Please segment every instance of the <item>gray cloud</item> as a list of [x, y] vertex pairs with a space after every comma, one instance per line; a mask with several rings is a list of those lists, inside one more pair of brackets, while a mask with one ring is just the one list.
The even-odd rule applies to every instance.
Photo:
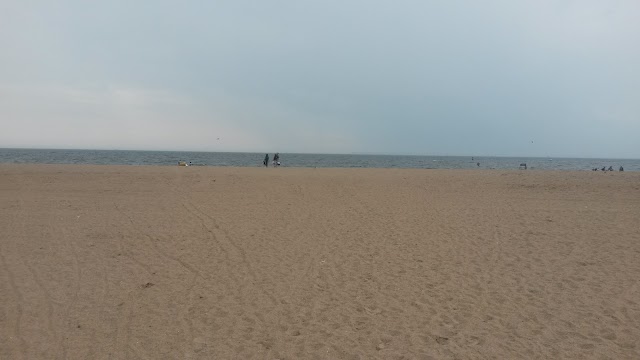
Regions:
[[5, 1], [0, 12], [0, 45], [5, 50], [0, 57], [0, 120], [3, 124], [0, 146], [210, 150], [217, 151], [379, 152], [397, 153], [612, 157], [640, 157], [640, 143], [634, 137], [640, 130], [640, 48], [635, 44], [640, 34], [640, 4], [636, 1], [461, 1], [434, 2], [408, 1], [392, 2], [372, 1], [272, 2], [241, 1], [168, 3], [115, 1], [89, 4], [81, 1], [39, 2]]

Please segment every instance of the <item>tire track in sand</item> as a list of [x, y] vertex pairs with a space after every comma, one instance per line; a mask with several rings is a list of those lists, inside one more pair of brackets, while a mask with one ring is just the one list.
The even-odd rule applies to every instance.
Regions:
[[[201, 273], [191, 265], [183, 261], [176, 256], [170, 255], [164, 251], [160, 250], [156, 244], [154, 240], [159, 240], [159, 238], [155, 238], [150, 235], [139, 230], [136, 224], [131, 216], [127, 213], [122, 210], [115, 203], [114, 205], [116, 210], [126, 218], [132, 226], [132, 229], [147, 239], [150, 243], [152, 248], [161, 256], [172, 261], [176, 262], [186, 269], [190, 272], [198, 277], [202, 277]], [[138, 260], [135, 260], [131, 255], [124, 253], [129, 257], [135, 262], [148, 271], [146, 272], [153, 273], [150, 269], [149, 265], [143, 264]]]
[[16, 301], [16, 313], [17, 311], [16, 322], [14, 328], [14, 333], [20, 345], [20, 353], [23, 359], [26, 359], [28, 350], [28, 345], [25, 340], [21, 333], [20, 329], [23, 315], [23, 310], [22, 305], [24, 302], [24, 298], [22, 294], [16, 284], [15, 277], [13, 273], [10, 269], [6, 261], [4, 254], [3, 248], [0, 246], [0, 259], [9, 279], [10, 285], [15, 295]]
[[[19, 351], [23, 359], [26, 359], [30, 347], [29, 346], [20, 329], [21, 329], [24, 313], [23, 304], [25, 303], [25, 299], [17, 284], [15, 276], [8, 264], [5, 255], [5, 248], [2, 246], [4, 242], [0, 242], [0, 261], [1, 261], [9, 279], [9, 284], [15, 295], [16, 300], [16, 322], [14, 328], [14, 333], [20, 346]], [[19, 208], [18, 217], [21, 227], [24, 229], [27, 217], [25, 213], [25, 205], [22, 193], [29, 190], [29, 186], [24, 186], [29, 183], [28, 179], [21, 178], [15, 181], [25, 187], [20, 188], [18, 196]], [[14, 227], [17, 222], [16, 218], [11, 223]], [[23, 233], [22, 229], [18, 229], [17, 233]]]
[[[182, 205], [185, 210], [193, 216], [189, 216], [190, 221], [194, 221], [196, 218], [200, 225], [221, 251], [225, 262], [224, 266], [226, 271], [220, 271], [219, 274], [224, 273], [228, 278], [225, 282], [225, 280], [216, 283], [224, 284], [226, 290], [226, 294], [235, 294], [234, 299], [240, 303], [249, 298], [246, 296], [247, 282], [240, 279], [235, 275], [236, 272], [240, 273], [240, 271], [234, 271], [233, 268], [238, 266], [238, 262], [233, 262], [228, 247], [223, 244], [220, 240], [221, 236], [212, 227], [207, 225], [206, 221], [202, 214], [191, 202], [185, 204], [183, 201]], [[185, 318], [189, 319], [189, 323], [192, 324], [187, 311]], [[240, 324], [242, 322], [237, 322], [236, 325]]]
[[[230, 252], [222, 243], [217, 235], [211, 228], [207, 226], [204, 220], [201, 216], [197, 216], [194, 212], [194, 210], [190, 210], [186, 205], [187, 204], [194, 205], [189, 200], [186, 204], [183, 200], [180, 205], [190, 214], [195, 215], [187, 217], [188, 224], [200, 223], [199, 224], [207, 233], [210, 238], [217, 246], [223, 256], [224, 264], [227, 269], [232, 269], [234, 262], [231, 261]], [[176, 189], [184, 187], [177, 187], [172, 185], [172, 180], [168, 178], [164, 177], [163, 180], [169, 191], [175, 195], [180, 199], [187, 199], [191, 188], [184, 188], [183, 192]], [[227, 294], [240, 291], [236, 288], [232, 288], [232, 284], [241, 284], [243, 290], [244, 287], [243, 282], [240, 282], [233, 271], [229, 271], [225, 274], [233, 281], [229, 282], [220, 282], [225, 288]], [[211, 278], [200, 277], [203, 279], [210, 280], [216, 280]], [[182, 176], [178, 179], [182, 181]], [[194, 217], [199, 221], [194, 221]]]
[[[78, 300], [81, 286], [82, 276], [82, 269], [80, 265], [80, 258], [78, 254], [78, 244], [74, 237], [69, 235], [69, 233], [65, 227], [61, 226], [56, 228], [61, 230], [62, 240], [68, 242], [73, 258], [73, 263], [75, 278], [73, 295], [72, 299], [68, 303], [65, 310], [63, 323], [70, 329], [75, 328], [70, 323], [70, 315]], [[89, 350], [87, 353], [87, 358], [94, 358], [94, 347], [97, 342], [96, 339], [96, 328], [91, 326], [90, 345]], [[61, 348], [63, 359], [68, 359], [68, 350], [69, 352], [67, 341], [68, 337], [64, 337], [64, 328], [60, 338]], [[81, 172], [77, 174], [83, 178], [83, 182], [87, 181], [87, 173]], [[56, 213], [60, 212], [60, 205], [63, 204], [71, 206], [66, 200], [64, 200], [59, 204]], [[51, 224], [51, 218], [48, 220], [51, 225], [50, 228], [55, 229], [56, 227]], [[100, 303], [103, 304], [104, 292]], [[76, 222], [80, 219], [80, 215], [76, 217]], [[104, 262], [100, 259], [101, 264]]]
[[[68, 327], [69, 316], [74, 306], [76, 305], [80, 289], [80, 285], [82, 277], [82, 274], [79, 263], [79, 258], [75, 243], [64, 228], [65, 227], [60, 227], [62, 232], [63, 238], [69, 240], [71, 247], [71, 251], [73, 255], [73, 263], [75, 276], [73, 296], [71, 300], [67, 304], [64, 315], [64, 322]], [[61, 336], [61, 341], [62, 355], [63, 359], [67, 359], [67, 353], [68, 353], [66, 337]], [[92, 338], [93, 340], [95, 337], [95, 329]]]
[[[121, 356], [128, 359], [131, 351], [131, 324], [133, 311], [134, 295], [135, 290], [132, 289], [127, 292], [125, 301], [120, 304], [121, 310], [118, 312], [125, 315], [120, 315], [119, 314], [115, 332], [116, 350], [121, 352]], [[135, 264], [140, 266], [150, 274], [153, 273], [152, 272], [147, 264], [141, 265], [140, 261], [136, 259], [131, 255], [126, 252], [123, 242], [124, 236], [120, 236], [118, 246], [120, 252], [132, 260]], [[123, 211], [114, 203], [114, 208], [131, 223], [133, 229], [137, 232], [135, 224], [129, 215]], [[121, 324], [120, 319], [123, 319]]]
[[[71, 314], [78, 301], [80, 292], [83, 275], [83, 270], [78, 249], [81, 248], [78, 242], [79, 237], [70, 235], [68, 229], [64, 227], [58, 227], [61, 233], [63, 241], [67, 244], [70, 249], [73, 256], [73, 266], [75, 280], [74, 287], [73, 296], [67, 305], [64, 314], [64, 324], [70, 329], [75, 329], [74, 325], [69, 323]], [[107, 274], [104, 258], [98, 255], [99, 265], [101, 269], [102, 291], [97, 303], [100, 304], [98, 315], [98, 319], [102, 318], [105, 311], [105, 298], [108, 291]], [[97, 340], [97, 328], [91, 325], [90, 332], [89, 347], [86, 354], [86, 358], [95, 358], [95, 346], [99, 343]], [[67, 359], [69, 351], [67, 341], [68, 337], [65, 337], [63, 332], [60, 339], [61, 343], [63, 359]], [[85, 183], [92, 182], [89, 178], [89, 174], [85, 172], [79, 172], [75, 174], [83, 179], [81, 182]], [[63, 200], [58, 205], [57, 212], [61, 212], [61, 204], [71, 206], [67, 200]], [[75, 222], [78, 223], [80, 219], [80, 215], [78, 215]], [[117, 244], [122, 250], [121, 242]], [[56, 228], [54, 225], [50, 228]]]
[[[64, 324], [70, 329], [75, 328], [70, 322], [70, 316], [78, 301], [83, 275], [83, 271], [78, 250], [79, 246], [77, 241], [77, 237], [71, 236], [65, 227], [59, 227], [63, 240], [67, 242], [73, 256], [74, 286], [73, 295], [66, 307], [64, 313]], [[103, 257], [98, 257], [99, 264], [102, 270], [102, 290], [98, 304], [100, 304], [100, 315], [104, 314], [104, 299], [107, 291], [106, 269]], [[90, 327], [90, 333], [89, 348], [87, 352], [87, 358], [95, 358], [95, 345], [99, 342], [95, 340], [97, 331], [96, 327]], [[67, 341], [68, 338], [61, 334], [62, 359], [67, 359], [69, 351]]]
[[[217, 232], [224, 236], [220, 236], [225, 239], [228, 244], [238, 253], [244, 268], [246, 268], [247, 272], [253, 283], [258, 283], [258, 277], [250, 262], [247, 260], [246, 250], [235, 242], [231, 240], [233, 238], [229, 235], [228, 231], [221, 227], [215, 219], [190, 201], [186, 202], [189, 206], [185, 205], [185, 209], [199, 219], [200, 219], [203, 225], [209, 232], [213, 234]], [[278, 304], [276, 297], [263, 286], [259, 286], [261, 291], [271, 302], [274, 306]], [[207, 219], [213, 226], [206, 225]], [[192, 210], [189, 209], [191, 206]]]
[[53, 306], [54, 302], [49, 291], [43, 283], [40, 277], [35, 269], [30, 265], [28, 259], [23, 262], [25, 266], [31, 274], [36, 284], [41, 290], [44, 297], [45, 304], [46, 310], [46, 319], [47, 329], [55, 343], [58, 339], [58, 334], [53, 324], [53, 316], [54, 310]]
[[[264, 311], [272, 312], [278, 305], [276, 298], [266, 289], [262, 283], [258, 283], [259, 278], [248, 260], [246, 251], [243, 247], [236, 243], [227, 231], [221, 227], [217, 220], [205, 212], [191, 201], [193, 194], [191, 183], [181, 186], [174, 186], [172, 179], [165, 179], [167, 188], [178, 197], [187, 213], [187, 223], [194, 223], [195, 219], [222, 252], [226, 267], [221, 269], [215, 274], [225, 276], [233, 281], [220, 281], [228, 289], [224, 296], [232, 295], [236, 303], [241, 305], [236, 311], [237, 320], [233, 329], [229, 329], [228, 337], [239, 331], [246, 332], [244, 338], [254, 336], [256, 320], [261, 324], [258, 328], [265, 329], [269, 327], [264, 316], [260, 313], [246, 314], [242, 303], [251, 302], [253, 307], [257, 306], [253, 303], [259, 300], [255, 296], [254, 289], [263, 294], [266, 298], [264, 303], [273, 305]], [[181, 181], [181, 176], [176, 180]]]
[[[121, 253], [133, 261], [137, 265], [142, 268], [151, 275], [152, 271], [149, 265], [144, 263], [131, 254], [123, 245], [124, 234], [119, 238], [121, 239], [119, 243], [120, 245], [120, 249]], [[115, 204], [114, 205], [115, 209], [121, 214], [127, 218], [132, 225], [135, 231], [136, 229], [135, 224], [130, 216], [124, 212]]]
[[[184, 261], [177, 256], [171, 255], [165, 251], [161, 250], [159, 246], [157, 246], [156, 241], [160, 241], [160, 237], [154, 237], [146, 233], [139, 230], [137, 224], [130, 215], [122, 210], [116, 205], [114, 205], [118, 212], [124, 216], [128, 220], [132, 227], [133, 231], [139, 234], [149, 242], [153, 250], [162, 257], [169, 260], [177, 263], [191, 273], [192, 277], [189, 284], [185, 289], [185, 293], [184, 298], [189, 299], [193, 298], [192, 294], [198, 278], [205, 279], [205, 278], [200, 271], [190, 264]], [[180, 314], [179, 318], [185, 323], [182, 324], [183, 332], [187, 338], [187, 343], [189, 344], [193, 343], [194, 338], [193, 333], [193, 325], [188, 316], [188, 308], [190, 304], [186, 304], [179, 310]], [[131, 334], [130, 321], [126, 328], [127, 336], [127, 348], [130, 350], [134, 349], [130, 343]], [[129, 309], [129, 319], [131, 316], [131, 309]], [[147, 272], [152, 273], [149, 267]]]

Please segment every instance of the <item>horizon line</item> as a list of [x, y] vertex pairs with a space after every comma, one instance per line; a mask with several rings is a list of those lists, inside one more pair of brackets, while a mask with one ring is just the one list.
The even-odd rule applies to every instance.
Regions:
[[[317, 152], [275, 151], [279, 153], [307, 155], [358, 155], [381, 156], [412, 156], [435, 157], [456, 157], [485, 158], [522, 158], [559, 159], [608, 159], [631, 160], [640, 160], [640, 158], [626, 157], [595, 157], [573, 156], [554, 156], [550, 155], [546, 156], [518, 155], [461, 155], [439, 154], [411, 153], [395, 153], [373, 152], [361, 152], [363, 151], [344, 153], [346, 152]], [[0, 147], [3, 150], [62, 150], [85, 151], [128, 151], [151, 152], [183, 152], [216, 153], [231, 153], [254, 154], [262, 154], [262, 151], [222, 151], [200, 150], [161, 150], [139, 149], [97, 148], [93, 149], [87, 148], [65, 148], [43, 147]]]

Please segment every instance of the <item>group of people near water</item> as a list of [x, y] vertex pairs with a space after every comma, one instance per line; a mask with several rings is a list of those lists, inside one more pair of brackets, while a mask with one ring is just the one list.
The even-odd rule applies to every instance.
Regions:
[[[280, 157], [279, 153], [275, 153], [273, 156], [273, 158], [272, 163], [273, 167], [277, 167], [281, 165], [280, 161]], [[263, 161], [263, 165], [266, 167], [268, 167], [270, 158], [269, 159], [269, 155], [267, 152]]]
[[[614, 171], [613, 167], [611, 166], [608, 167], [610, 168], [606, 168], [606, 166], [604, 166], [600, 169], [596, 168], [592, 168], [592, 171]], [[619, 168], [619, 171], [624, 171], [624, 169], [621, 165]]]

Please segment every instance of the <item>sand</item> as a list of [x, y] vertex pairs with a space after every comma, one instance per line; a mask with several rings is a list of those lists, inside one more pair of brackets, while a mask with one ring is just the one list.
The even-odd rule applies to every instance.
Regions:
[[54, 165], [3, 165], [0, 173], [0, 359], [507, 359], [528, 358], [567, 359], [640, 359], [640, 173], [562, 172], [541, 171], [243, 168]]

